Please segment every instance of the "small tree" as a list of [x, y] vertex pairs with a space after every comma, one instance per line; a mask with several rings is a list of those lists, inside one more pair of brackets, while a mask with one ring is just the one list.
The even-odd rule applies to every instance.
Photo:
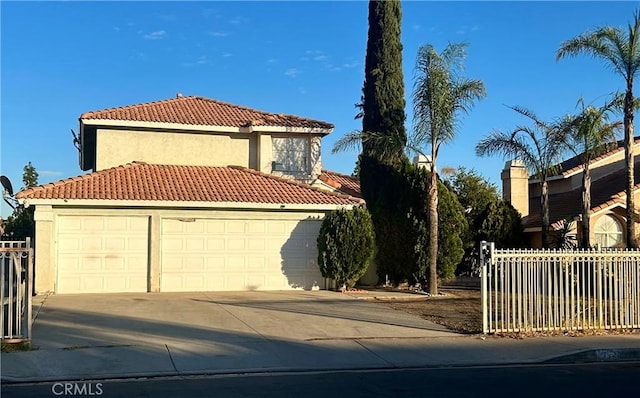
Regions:
[[328, 214], [323, 221], [317, 241], [318, 249], [318, 262], [322, 276], [334, 279], [339, 287], [353, 287], [357, 281], [364, 275], [374, 254], [374, 235], [371, 217], [366, 209], [357, 207], [351, 210], [337, 210]]
[[478, 223], [477, 238], [476, 247], [482, 239], [483, 240], [494, 242], [497, 248], [519, 248], [523, 246], [524, 240], [524, 229], [520, 213], [508, 202], [504, 200], [499, 200], [490, 204], [480, 216], [481, 222]]
[[22, 180], [23, 178], [24, 189], [32, 188], [38, 185], [38, 178], [39, 176], [34, 166], [29, 161], [28, 164], [24, 166]]
[[[25, 207], [21, 205], [16, 207], [12, 215], [8, 217], [4, 225], [4, 230], [1, 237], [4, 240], [12, 240], [19, 241], [23, 240], [27, 237], [34, 237], [35, 233], [34, 207], [25, 208]], [[24, 185], [23, 189], [27, 189], [38, 185], [38, 174], [34, 166], [29, 161], [28, 164], [24, 166], [22, 179]]]

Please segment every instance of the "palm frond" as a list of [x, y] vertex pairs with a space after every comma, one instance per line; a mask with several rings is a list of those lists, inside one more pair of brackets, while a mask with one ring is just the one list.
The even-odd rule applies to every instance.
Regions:
[[362, 144], [363, 136], [363, 132], [358, 130], [353, 131], [349, 132], [335, 142], [330, 153], [335, 154], [356, 149], [360, 149]]
[[463, 61], [466, 56], [466, 43], [451, 43], [439, 54], [432, 45], [428, 44], [420, 47], [414, 75], [413, 104], [414, 117], [413, 124], [413, 132], [410, 138], [411, 145], [415, 147], [432, 146], [432, 154], [436, 155], [442, 143], [450, 142], [455, 137], [456, 127], [456, 113], [461, 112], [465, 113], [469, 111], [475, 101], [481, 99], [486, 95], [484, 84], [479, 80], [473, 80], [458, 77], [459, 72], [463, 70]]

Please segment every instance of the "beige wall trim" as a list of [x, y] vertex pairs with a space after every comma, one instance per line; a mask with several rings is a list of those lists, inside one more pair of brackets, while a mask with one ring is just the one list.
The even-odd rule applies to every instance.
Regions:
[[115, 207], [119, 208], [128, 207], [165, 208], [215, 209], [252, 210], [276, 210], [285, 211], [296, 210], [319, 211], [328, 211], [340, 209], [351, 209], [355, 205], [315, 204], [275, 204], [236, 202], [213, 202], [191, 201], [166, 201], [100, 200], [74, 199], [20, 199], [19, 203], [27, 207], [32, 205], [39, 206], [45, 205], [54, 206], [101, 207]]
[[203, 125], [176, 123], [138, 121], [104, 119], [81, 119], [81, 124], [89, 126], [99, 126], [128, 127], [139, 128], [162, 129], [197, 131], [207, 132], [246, 133], [258, 132], [285, 133], [314, 133], [326, 135], [332, 132], [334, 128], [328, 129], [292, 127], [282, 126], [258, 126], [238, 127], [207, 125]]
[[148, 261], [148, 292], [160, 292], [161, 265], [161, 239], [162, 219], [161, 212], [153, 211], [150, 215], [150, 222], [148, 238], [149, 240], [148, 245], [148, 252], [149, 256]]

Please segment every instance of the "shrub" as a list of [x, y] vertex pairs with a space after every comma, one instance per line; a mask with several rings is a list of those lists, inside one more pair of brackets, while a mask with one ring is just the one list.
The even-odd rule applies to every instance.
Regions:
[[339, 210], [329, 213], [323, 221], [317, 241], [318, 251], [318, 262], [322, 276], [334, 279], [339, 287], [353, 287], [357, 281], [364, 275], [374, 254], [374, 236], [371, 216], [365, 208], [355, 208], [351, 210]]

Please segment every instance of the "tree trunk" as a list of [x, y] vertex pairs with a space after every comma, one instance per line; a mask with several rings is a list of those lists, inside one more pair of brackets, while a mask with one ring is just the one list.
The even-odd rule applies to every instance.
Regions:
[[543, 248], [549, 248], [549, 215], [548, 192], [548, 184], [545, 177], [542, 178], [541, 193], [541, 204], [542, 226], [542, 244]]
[[625, 97], [624, 110], [624, 125], [625, 135], [624, 139], [625, 145], [625, 150], [626, 186], [626, 243], [628, 248], [636, 248], [635, 235], [635, 220], [634, 213], [635, 209], [634, 204], [633, 190], [634, 184], [634, 161], [633, 146], [634, 142], [633, 131], [633, 94], [632, 92], [633, 82], [630, 78], [627, 83], [627, 89]]
[[591, 244], [590, 241], [590, 218], [591, 196], [591, 184], [590, 169], [587, 162], [584, 168], [583, 172], [582, 187], [582, 213], [581, 236], [581, 244], [583, 248], [589, 248]]
[[429, 280], [429, 293], [432, 295], [438, 295], [437, 280], [438, 277], [437, 272], [438, 237], [438, 213], [437, 209], [438, 203], [437, 175], [435, 165], [435, 156], [432, 156], [431, 173], [429, 192], [429, 211], [430, 233], [430, 240], [429, 245], [430, 249]]

